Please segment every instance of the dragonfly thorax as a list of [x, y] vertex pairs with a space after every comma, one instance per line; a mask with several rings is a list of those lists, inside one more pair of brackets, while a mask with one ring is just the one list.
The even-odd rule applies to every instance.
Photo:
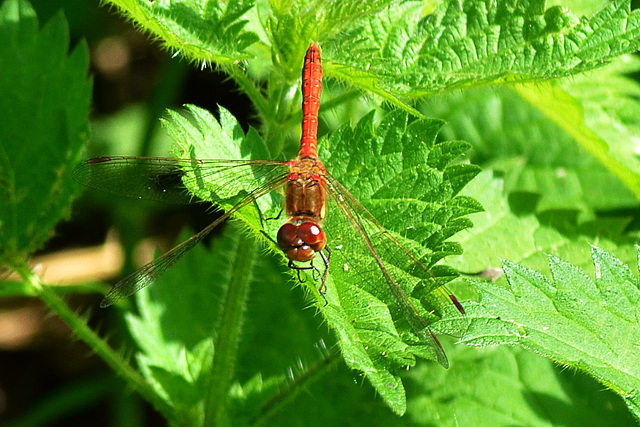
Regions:
[[318, 223], [311, 217], [300, 216], [293, 217], [279, 229], [277, 236], [277, 244], [290, 260], [302, 262], [309, 261], [314, 258], [315, 254], [325, 248], [326, 242], [326, 235]]
[[280, 249], [284, 251], [288, 258], [293, 261], [306, 262], [314, 258], [316, 252], [323, 250], [326, 244], [326, 237], [320, 226], [326, 214], [325, 188], [323, 178], [324, 168], [318, 158], [306, 157], [300, 157], [289, 164], [290, 169], [285, 194], [285, 210], [289, 221], [282, 226], [278, 232], [277, 241]]
[[285, 211], [288, 217], [310, 217], [319, 223], [323, 220], [326, 214], [326, 198], [322, 171], [320, 162], [314, 162], [314, 167], [310, 168], [304, 163], [299, 161], [290, 167], [291, 171], [289, 175], [285, 193]]

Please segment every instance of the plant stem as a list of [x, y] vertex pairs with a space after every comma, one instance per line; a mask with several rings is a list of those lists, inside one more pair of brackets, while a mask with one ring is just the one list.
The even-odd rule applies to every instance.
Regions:
[[25, 264], [15, 269], [22, 278], [35, 289], [39, 297], [46, 303], [48, 307], [67, 323], [73, 332], [83, 341], [116, 372], [124, 378], [127, 382], [131, 386], [168, 419], [173, 419], [173, 409], [158, 396], [138, 372], [132, 367], [86, 324], [85, 320], [70, 309], [58, 295], [54, 292], [52, 288], [43, 284], [38, 276], [31, 271]]
[[288, 384], [288, 386], [280, 391], [270, 399], [261, 407], [260, 412], [250, 423], [250, 425], [258, 425], [268, 419], [280, 408], [296, 396], [297, 394], [327, 371], [336, 361], [340, 360], [339, 355], [339, 351], [336, 345], [326, 355], [303, 373]]
[[256, 244], [255, 239], [244, 236], [240, 236], [227, 287], [221, 311], [219, 332], [214, 347], [214, 354], [212, 370], [210, 375], [208, 395], [206, 400], [205, 421], [204, 425], [210, 426], [220, 424], [223, 418], [229, 390], [235, 370], [235, 364], [237, 357], [237, 350], [241, 332], [246, 302], [252, 277], [252, 271], [256, 253]]
[[243, 92], [249, 97], [257, 111], [259, 117], [263, 118], [263, 119], [269, 116], [269, 109], [268, 104], [258, 87], [256, 86], [252, 80], [247, 77], [246, 73], [236, 66], [225, 66], [224, 69], [229, 75], [238, 85]]

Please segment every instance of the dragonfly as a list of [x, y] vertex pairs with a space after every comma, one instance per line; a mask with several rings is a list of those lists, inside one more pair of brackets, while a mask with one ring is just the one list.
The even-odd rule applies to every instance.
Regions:
[[[380, 224], [368, 210], [335, 178], [328, 172], [318, 155], [317, 127], [323, 74], [319, 47], [315, 42], [306, 51], [302, 73], [302, 134], [298, 156], [291, 161], [259, 160], [183, 159], [152, 157], [131, 157], [113, 156], [88, 159], [74, 168], [73, 178], [85, 186], [145, 199], [160, 200], [184, 199], [186, 191], [186, 183], [206, 180], [215, 183], [212, 193], [227, 190], [234, 192], [239, 183], [252, 182], [252, 188], [236, 189], [244, 192], [242, 198], [222, 215], [199, 232], [122, 280], [107, 293], [100, 306], [107, 307], [131, 295], [152, 283], [224, 221], [258, 199], [284, 186], [284, 209], [287, 219], [277, 232], [276, 243], [289, 260], [289, 267], [298, 270], [312, 269], [318, 271], [313, 265], [314, 259], [319, 256], [325, 269], [321, 275], [314, 275], [320, 282], [318, 293], [324, 298], [333, 254], [340, 254], [343, 246], [348, 246], [351, 250], [339, 267], [343, 270], [356, 267], [357, 276], [362, 283], [386, 283], [386, 293], [395, 304], [419, 341], [441, 365], [448, 368], [448, 361], [442, 345], [430, 328], [427, 320], [407, 294], [409, 277], [421, 277], [432, 284], [429, 289], [434, 297], [454, 306], [462, 315], [465, 311], [459, 301], [414, 252]], [[322, 226], [328, 213], [349, 224], [341, 233], [344, 243], [331, 249]], [[356, 262], [355, 257], [367, 259]]]

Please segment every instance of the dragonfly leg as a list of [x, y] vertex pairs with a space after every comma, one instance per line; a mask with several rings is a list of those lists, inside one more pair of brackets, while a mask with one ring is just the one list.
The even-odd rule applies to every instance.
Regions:
[[325, 307], [328, 303], [328, 302], [325, 296], [326, 292], [326, 281], [328, 273], [331, 257], [332, 252], [329, 246], [325, 246], [326, 256], [324, 251], [319, 252], [324, 264], [325, 268], [323, 274], [322, 273], [321, 285], [318, 290], [320, 295], [322, 296], [325, 302]]
[[312, 272], [312, 278], [314, 281], [318, 281], [320, 273], [318, 268], [314, 266], [313, 265]]
[[277, 220], [280, 219], [281, 216], [283, 212], [283, 211], [282, 207], [276, 217], [271, 217], [265, 218], [265, 221]]
[[[323, 249], [327, 250], [325, 255], [325, 251], [318, 251], [324, 264], [324, 270], [321, 277], [321, 284], [317, 291], [324, 300], [325, 307], [328, 303], [328, 302], [325, 296], [326, 292], [326, 283], [332, 252], [330, 248], [327, 246]], [[298, 280], [300, 283], [304, 283], [305, 281], [301, 275], [301, 270], [312, 270], [312, 277], [314, 281], [318, 280], [319, 270], [318, 268], [314, 266], [312, 262], [307, 266], [302, 266], [295, 264], [294, 260], [289, 260], [288, 264], [288, 268], [295, 270], [297, 274]]]
[[[261, 233], [269, 240], [275, 244], [277, 247], [277, 241], [272, 238], [264, 229], [260, 229]], [[278, 220], [282, 214], [283, 210], [284, 209], [281, 209], [276, 217], [272, 217], [264, 218], [264, 221]]]
[[305, 281], [300, 274], [301, 270], [317, 270], [315, 267], [311, 265], [307, 266], [300, 266], [295, 264], [293, 260], [289, 260], [288, 267], [289, 268], [296, 271], [297, 273], [298, 280], [300, 283], [304, 283]]
[[296, 269], [298, 280], [301, 283], [305, 283], [306, 279], [300, 274], [301, 270], [306, 269], [307, 268], [296, 268]]

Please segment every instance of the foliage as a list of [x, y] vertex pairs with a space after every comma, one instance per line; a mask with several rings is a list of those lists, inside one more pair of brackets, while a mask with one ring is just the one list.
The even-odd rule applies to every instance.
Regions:
[[[197, 64], [224, 71], [251, 100], [261, 127], [244, 131], [230, 112], [220, 107], [217, 117], [195, 106], [166, 115], [165, 129], [175, 141], [174, 155], [186, 158], [289, 159], [295, 154], [300, 114], [299, 76], [304, 52], [312, 40], [321, 45], [325, 83], [321, 107], [320, 153], [328, 169], [394, 237], [413, 250], [431, 272], [428, 278], [394, 264], [391, 269], [435, 333], [458, 336], [460, 344], [442, 340], [452, 362], [449, 371], [418, 358], [435, 359], [392, 297], [376, 266], [367, 265], [366, 249], [332, 204], [325, 225], [335, 252], [325, 302], [311, 273], [298, 288], [281, 284], [299, 282], [270, 238], [282, 222], [275, 220], [283, 197], [275, 192], [233, 213], [241, 227], [230, 227], [206, 249], [197, 248], [137, 297], [138, 312], [124, 315], [136, 350], [137, 370], [103, 340], [27, 267], [27, 256], [43, 245], [56, 223], [67, 214], [77, 189], [70, 184], [70, 171], [88, 137], [89, 89], [87, 49], [82, 42], [70, 53], [66, 24], [60, 13], [39, 31], [35, 14], [25, 0], [5, 0], [0, 8], [0, 66], [3, 70], [0, 133], [0, 260], [20, 275], [24, 283], [8, 285], [1, 295], [39, 296], [103, 359], [173, 424], [198, 425], [301, 421], [310, 424], [379, 423], [523, 425], [580, 424], [580, 420], [607, 420], [618, 425], [634, 423], [615, 394], [600, 392], [598, 381], [621, 396], [635, 418], [640, 418], [636, 393], [640, 386], [634, 362], [638, 325], [638, 280], [626, 265], [636, 258], [636, 231], [640, 176], [636, 152], [640, 86], [626, 74], [638, 72], [640, 62], [629, 54], [638, 50], [639, 14], [624, 0], [603, 3], [567, 2], [548, 7], [541, 1], [445, 1], [431, 6], [419, 1], [279, 1], [115, 0], [107, 1], [165, 48]], [[195, 194], [228, 210], [252, 185], [269, 180], [248, 170], [222, 183], [213, 175], [202, 184], [188, 168], [186, 185]], [[469, 275], [495, 273], [495, 282], [455, 280], [449, 284], [464, 301], [466, 317], [434, 296], [432, 286], [454, 279], [448, 264]], [[349, 375], [363, 375], [394, 414], [407, 414], [399, 420], [383, 407], [371, 404], [372, 388], [349, 385]], [[377, 245], [385, 241], [366, 215], [361, 220]], [[384, 260], [398, 260], [398, 254], [381, 247]], [[584, 273], [592, 259], [595, 280]], [[572, 6], [586, 16], [573, 15]]]
[[602, 393], [602, 386], [587, 375], [567, 369], [561, 370], [551, 362], [519, 347], [500, 346], [478, 351], [477, 347], [455, 346], [450, 353], [456, 361], [455, 369], [435, 371], [418, 366], [407, 378], [408, 402], [408, 415], [415, 424], [451, 426], [467, 424], [482, 426], [505, 425], [634, 425], [635, 421], [618, 397], [612, 393]]
[[[88, 138], [88, 113], [90, 101], [91, 81], [87, 78], [88, 52], [85, 44], [79, 44], [68, 57], [69, 37], [65, 19], [60, 13], [39, 32], [35, 14], [28, 6], [19, 2], [6, 2], [2, 5], [0, 19], [3, 23], [0, 32], [3, 41], [0, 53], [0, 68], [4, 71], [0, 84], [1, 101], [0, 110], [5, 113], [0, 125], [0, 198], [0, 262], [9, 264], [42, 247], [48, 239], [55, 224], [70, 213], [70, 202], [78, 190], [68, 179], [69, 172], [79, 160], [81, 151]], [[46, 69], [49, 73], [43, 74], [41, 69]]]
[[469, 304], [468, 317], [471, 323], [462, 341], [474, 345], [519, 344], [564, 365], [585, 370], [624, 397], [627, 404], [636, 417], [640, 414], [640, 407], [635, 389], [639, 375], [635, 367], [636, 352], [627, 344], [638, 340], [638, 322], [637, 303], [640, 297], [638, 282], [629, 268], [610, 254], [594, 246], [592, 252], [595, 274], [595, 281], [588, 277], [583, 271], [569, 263], [554, 256], [549, 257], [553, 282], [535, 271], [507, 261], [502, 263], [509, 289], [481, 282], [477, 283], [483, 296], [480, 304]]

